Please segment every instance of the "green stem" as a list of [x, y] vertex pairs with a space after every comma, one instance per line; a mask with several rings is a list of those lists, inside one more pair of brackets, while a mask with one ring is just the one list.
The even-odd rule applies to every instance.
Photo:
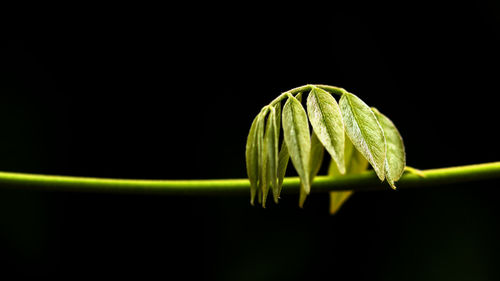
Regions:
[[294, 88], [281, 94], [276, 98], [269, 104], [271, 106], [281, 101], [286, 98], [290, 95], [294, 95], [299, 93], [302, 92], [307, 91], [311, 89], [312, 85], [304, 85], [306, 86], [302, 86]]
[[312, 87], [317, 87], [336, 95], [342, 96], [346, 91], [342, 88], [337, 87], [333, 86], [317, 84], [308, 84], [308, 85], [297, 87], [288, 91], [282, 93], [269, 104], [271, 106], [281, 101], [291, 95], [293, 95], [297, 94], [301, 92], [305, 92], [311, 90]]
[[[150, 194], [195, 195], [213, 195], [248, 194], [250, 189], [249, 181], [245, 179], [193, 180], [153, 180], [96, 178], [44, 175], [6, 172], [0, 172], [0, 188], [24, 189], [50, 191], [66, 191], [89, 192]], [[489, 179], [500, 179], [500, 162], [480, 164], [436, 169], [422, 170], [423, 177], [413, 173], [406, 173], [396, 184], [399, 189], [428, 187], [463, 182], [477, 182]], [[372, 170], [361, 174], [348, 175], [336, 178], [325, 176], [316, 177], [313, 184], [312, 192], [324, 192], [346, 190], [362, 191], [367, 190], [391, 190], [386, 183], [381, 183]], [[285, 178], [282, 192], [289, 193], [298, 193], [300, 183], [297, 177]]]
[[346, 92], [348, 92], [345, 89], [333, 86], [325, 85], [313, 85], [315, 86], [331, 93], [341, 96]]

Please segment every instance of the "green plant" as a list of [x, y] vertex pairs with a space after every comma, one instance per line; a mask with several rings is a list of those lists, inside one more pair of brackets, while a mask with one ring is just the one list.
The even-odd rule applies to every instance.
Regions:
[[[246, 146], [246, 160], [249, 179], [189, 180], [152, 180], [95, 178], [0, 172], [0, 187], [86, 192], [170, 194], [192, 195], [247, 194], [250, 188], [252, 205], [256, 196], [261, 204], [265, 206], [268, 192], [272, 190], [273, 198], [277, 202], [282, 192], [299, 193], [299, 203], [301, 207], [310, 192], [330, 192], [331, 205], [330, 210], [334, 214], [346, 199], [355, 191], [386, 189], [386, 185], [382, 185], [381, 181], [386, 180], [393, 189], [400, 188], [417, 188], [462, 182], [481, 181], [487, 179], [500, 178], [500, 162], [489, 163], [427, 170], [419, 170], [406, 166], [406, 162], [403, 142], [394, 124], [377, 110], [369, 107], [357, 97], [341, 88], [324, 85], [305, 85], [283, 93], [262, 109], [252, 124]], [[331, 157], [327, 176], [317, 176], [326, 150]], [[284, 178], [289, 159], [291, 159], [299, 177]], [[307, 92], [308, 96], [306, 102], [307, 114], [301, 103], [303, 94]], [[283, 140], [279, 146], [281, 125], [283, 125]], [[340, 96], [339, 104], [330, 94]], [[369, 163], [374, 171], [367, 171]], [[310, 131], [309, 121], [313, 127]]]
[[[392, 188], [396, 189], [395, 183], [402, 175], [406, 165], [406, 161], [403, 141], [393, 122], [375, 108], [371, 108], [355, 95], [341, 88], [324, 85], [306, 85], [283, 93], [268, 105], [264, 106], [252, 123], [246, 146], [247, 173], [251, 184], [251, 203], [254, 204], [254, 198], [258, 196], [258, 201], [265, 207], [269, 189], [273, 191], [274, 202], [278, 202], [289, 157], [300, 178], [301, 184], [299, 204], [302, 207], [307, 196], [310, 192], [312, 182], [320, 169], [325, 149], [331, 157], [328, 174], [333, 177], [364, 172], [370, 163], [380, 181], [386, 179]], [[331, 192], [331, 212], [334, 213], [339, 207], [353, 192]], [[281, 148], [278, 153], [280, 123], [282, 123], [284, 132]], [[303, 92], [308, 92], [306, 105], [307, 113], [301, 103]], [[340, 96], [339, 103], [333, 98], [332, 94]], [[282, 100], [286, 101], [281, 111]], [[312, 128], [310, 131], [308, 119]]]

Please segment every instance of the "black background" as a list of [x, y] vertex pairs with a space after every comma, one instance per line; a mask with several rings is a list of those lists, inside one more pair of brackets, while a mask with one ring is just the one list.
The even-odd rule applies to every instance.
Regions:
[[[406, 145], [408, 165], [423, 169], [500, 160], [497, 137], [500, 21], [500, 7], [493, 1], [466, 5], [433, 4], [339, 8], [301, 7], [295, 11], [271, 10], [266, 7], [217, 7], [161, 8], [113, 7], [76, 14], [77, 9], [68, 10], [61, 19], [47, 16], [29, 22], [19, 18], [3, 26], [15, 34], [0, 40], [0, 170], [7, 171], [101, 177], [164, 179], [245, 178], [244, 151], [247, 132], [256, 113], [284, 90], [310, 83], [342, 86], [391, 118], [399, 128]], [[0, 266], [3, 274], [70, 278], [100, 276], [159, 276], [163, 278], [214, 280], [302, 280], [307, 279], [369, 280], [498, 280], [499, 225], [498, 181], [486, 181], [481, 184], [463, 184], [429, 189], [358, 193], [353, 196], [335, 217], [328, 215], [328, 195], [311, 195], [304, 209], [298, 209], [296, 196], [284, 194], [279, 205], [270, 204], [267, 209], [249, 206], [248, 197], [191, 197], [20, 191], [0, 189]]]

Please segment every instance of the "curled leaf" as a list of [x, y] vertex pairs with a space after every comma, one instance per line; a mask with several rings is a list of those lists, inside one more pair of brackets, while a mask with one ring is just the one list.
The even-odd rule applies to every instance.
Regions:
[[385, 163], [385, 168], [386, 178], [388, 182], [393, 189], [396, 189], [394, 182], [399, 180], [405, 169], [406, 164], [406, 160], [404, 144], [401, 136], [399, 132], [391, 120], [374, 108], [372, 108], [373, 111], [378, 120], [384, 132], [387, 148]]
[[342, 96], [339, 103], [345, 126], [346, 133], [352, 142], [354, 146], [368, 161], [372, 166], [380, 180], [384, 180], [385, 176], [385, 161], [386, 147], [384, 133], [373, 111], [360, 99], [354, 95], [346, 92]]
[[284, 139], [293, 164], [300, 178], [302, 186], [302, 190], [308, 195], [310, 191], [309, 161], [311, 144], [308, 121], [306, 113], [300, 102], [295, 97], [290, 96], [284, 106], [283, 110], [282, 123], [284, 134]]
[[339, 106], [331, 94], [320, 88], [313, 87], [309, 94], [307, 101], [307, 106], [308, 114], [312, 127], [318, 138], [336, 163], [341, 174], [345, 174], [344, 146], [345, 138], [343, 121]]

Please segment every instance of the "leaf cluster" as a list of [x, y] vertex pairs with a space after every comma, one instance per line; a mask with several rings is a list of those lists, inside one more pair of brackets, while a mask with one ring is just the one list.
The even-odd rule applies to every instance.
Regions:
[[[358, 97], [341, 88], [323, 85], [306, 85], [283, 93], [271, 103], [263, 107], [252, 123], [246, 145], [246, 158], [247, 172], [251, 186], [251, 205], [255, 203], [255, 197], [265, 207], [269, 191], [271, 190], [276, 204], [279, 199], [288, 163], [290, 159], [301, 181], [299, 204], [301, 208], [311, 190], [311, 185], [321, 166], [326, 151], [331, 157], [329, 175], [338, 176], [362, 171], [369, 163], [381, 181], [387, 180], [390, 186], [395, 189], [395, 183], [403, 174], [406, 164], [404, 145], [401, 136], [392, 121], [373, 107], [371, 108]], [[302, 94], [307, 91], [307, 97], [304, 108], [302, 102]], [[342, 201], [349, 196], [344, 194], [334, 199]], [[338, 103], [332, 93], [340, 96]], [[281, 126], [283, 135], [280, 146]]]

